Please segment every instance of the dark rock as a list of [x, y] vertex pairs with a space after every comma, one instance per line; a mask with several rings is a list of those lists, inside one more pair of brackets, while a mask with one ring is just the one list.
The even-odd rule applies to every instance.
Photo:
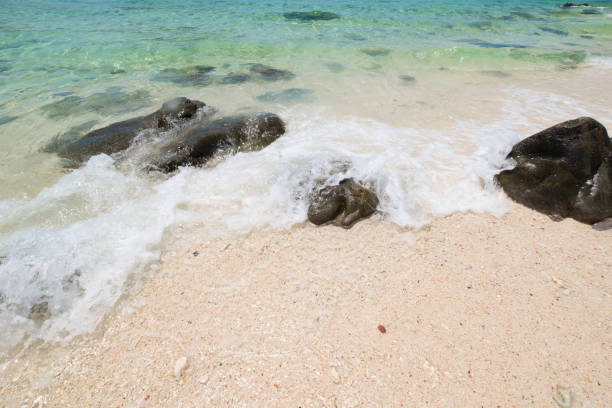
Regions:
[[595, 223], [612, 215], [612, 144], [603, 125], [591, 118], [585, 117], [558, 124], [534, 135], [516, 144], [506, 158], [516, 160], [515, 169], [502, 171], [495, 177], [509, 197], [520, 203], [543, 213], [559, 217], [571, 217], [586, 223]]
[[189, 100], [183, 97], [166, 102], [158, 111], [146, 116], [133, 118], [125, 121], [114, 123], [104, 128], [94, 130], [78, 140], [61, 144], [55, 147], [55, 152], [61, 157], [77, 162], [82, 162], [93, 156], [101, 153], [112, 154], [127, 149], [141, 130], [153, 128], [164, 130], [169, 128], [174, 121], [192, 118], [198, 109], [206, 105], [202, 102]]
[[352, 178], [341, 180], [338, 185], [326, 187], [317, 192], [311, 200], [308, 210], [308, 220], [314, 224], [319, 225], [331, 222], [335, 225], [345, 228], [350, 228], [360, 219], [368, 217], [374, 213], [379, 202], [375, 193], [355, 182]]
[[306, 21], [321, 20], [328, 20], [337, 19], [341, 17], [334, 13], [315, 10], [310, 12], [289, 12], [283, 14], [285, 18], [292, 20]]
[[370, 48], [366, 49], [363, 49], [360, 51], [367, 55], [372, 56], [385, 56], [389, 54], [390, 50], [386, 48]]
[[586, 3], [576, 4], [568, 2], [567, 2], [562, 5], [563, 8], [578, 7], [589, 7], [589, 4]]
[[161, 147], [162, 156], [152, 162], [152, 168], [167, 172], [172, 171], [180, 166], [201, 165], [218, 153], [233, 154], [239, 152], [243, 152], [260, 150], [273, 142], [285, 132], [285, 126], [282, 120], [276, 115], [269, 113], [262, 113], [252, 116], [242, 116], [225, 118], [209, 122], [197, 123], [181, 131], [178, 136]]

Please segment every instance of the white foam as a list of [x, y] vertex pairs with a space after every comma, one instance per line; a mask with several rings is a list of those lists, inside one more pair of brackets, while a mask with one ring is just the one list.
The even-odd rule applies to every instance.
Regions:
[[[380, 216], [403, 226], [419, 227], [435, 217], [462, 211], [486, 212], [500, 216], [508, 207], [507, 198], [493, 184], [493, 175], [499, 171], [510, 146], [521, 138], [515, 129], [527, 121], [523, 113], [534, 106], [511, 101], [505, 119], [488, 124], [459, 120], [450, 131], [393, 126], [366, 118], [338, 117], [326, 110], [313, 108], [310, 112], [285, 111], [282, 115], [288, 125], [286, 134], [262, 151], [237, 154], [206, 168], [183, 168], [169, 177], [139, 171], [137, 165], [130, 166], [130, 159], [117, 166], [113, 159], [104, 155], [94, 157], [82, 168], [68, 174], [27, 203], [0, 202], [0, 256], [6, 256], [0, 267], [0, 290], [6, 300], [0, 305], [0, 350], [6, 350], [26, 336], [29, 340], [62, 341], [93, 330], [124, 291], [127, 279], [142, 272], [147, 264], [159, 259], [167, 232], [181, 230], [196, 234], [203, 239], [262, 228], [286, 228], [306, 220], [308, 196], [313, 189], [335, 183], [350, 176], [374, 189], [380, 198]], [[47, 301], [51, 317], [39, 324], [28, 318], [33, 306]], [[133, 149], [133, 157], [144, 158], [140, 149]]]

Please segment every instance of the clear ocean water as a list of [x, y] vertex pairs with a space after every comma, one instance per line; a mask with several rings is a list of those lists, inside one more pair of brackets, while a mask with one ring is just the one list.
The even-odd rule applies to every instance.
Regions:
[[[69, 340], [94, 329], [125, 292], [129, 282], [155, 268], [172, 241], [194, 233], [203, 239], [264, 228], [288, 228], [305, 220], [308, 193], [321, 178], [333, 183], [346, 176], [358, 178], [376, 190], [381, 200], [379, 217], [406, 227], [420, 227], [433, 217], [462, 210], [502, 214], [507, 208], [507, 201], [491, 181], [502, 164], [505, 151], [522, 136], [514, 126], [533, 108], [556, 118], [544, 107], [560, 101], [553, 96], [520, 90], [520, 78], [561, 75], [586, 66], [611, 66], [612, 56], [612, 2], [593, 2], [591, 7], [561, 8], [558, 1], [446, 1], [224, 1], [166, 0], [114, 1], [0, 0], [0, 329], [0, 355], [24, 342]], [[204, 168], [184, 168], [168, 176], [143, 172], [134, 156], [96, 156], [79, 169], [69, 169], [45, 147], [58, 138], [76, 138], [97, 127], [151, 112], [175, 95], [196, 98], [218, 108], [221, 114], [265, 110], [279, 113], [288, 124], [288, 133], [263, 151], [238, 155]], [[250, 64], [268, 65], [292, 73], [276, 81], [257, 81], [247, 75]], [[482, 120], [487, 113], [470, 115], [468, 100], [478, 99], [484, 108], [489, 88], [500, 107], [494, 121]], [[330, 20], [301, 20], [286, 13], [316, 10], [335, 13]], [[446, 113], [464, 104], [467, 117], [450, 119]], [[610, 105], [595, 108], [611, 121]], [[43, 320], [32, 317], [44, 307]]]

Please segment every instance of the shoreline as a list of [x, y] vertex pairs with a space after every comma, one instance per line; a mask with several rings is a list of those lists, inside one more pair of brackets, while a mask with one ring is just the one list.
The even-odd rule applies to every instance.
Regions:
[[[487, 214], [459, 213], [436, 219], [417, 232], [379, 219], [364, 220], [348, 231], [330, 226], [318, 227], [302, 224], [285, 231], [257, 231], [234, 239], [192, 240], [190, 247], [181, 247], [182, 239], [137, 293], [126, 298], [104, 324], [106, 332], [43, 357], [30, 353], [9, 364], [0, 381], [0, 398], [6, 407], [32, 405], [37, 399], [48, 407], [113, 406], [335, 406], [480, 406], [554, 406], [554, 388], [557, 384], [570, 388], [575, 406], [608, 406], [612, 401], [609, 354], [612, 337], [609, 317], [612, 256], [604, 250], [612, 246], [612, 234], [569, 219], [559, 222], [512, 203], [512, 210], [499, 219]], [[186, 356], [188, 367], [175, 378], [176, 361]]]

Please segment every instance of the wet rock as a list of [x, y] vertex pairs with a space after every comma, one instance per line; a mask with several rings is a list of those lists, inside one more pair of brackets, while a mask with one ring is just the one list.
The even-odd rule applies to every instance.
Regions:
[[207, 122], [197, 123], [181, 131], [179, 135], [160, 148], [161, 153], [159, 158], [155, 159], [152, 164], [152, 168], [167, 172], [172, 171], [180, 166], [201, 165], [219, 153], [232, 154], [243, 152], [260, 150], [273, 142], [285, 132], [285, 126], [282, 120], [276, 115], [269, 113], [261, 113], [253, 116], [242, 116], [225, 118]]
[[49, 305], [47, 301], [42, 301], [31, 306], [28, 318], [37, 322], [42, 322], [46, 320], [51, 317], [51, 313], [49, 309]]
[[574, 3], [567, 2], [562, 5], [563, 8], [580, 7], [589, 7], [589, 4], [587, 3], [576, 4]]
[[308, 217], [309, 221], [316, 225], [331, 223], [344, 228], [351, 228], [358, 220], [368, 217], [374, 213], [379, 202], [375, 193], [355, 182], [352, 178], [341, 180], [338, 185], [326, 187], [315, 193], [311, 200], [308, 210]]
[[366, 49], [363, 49], [360, 51], [367, 55], [372, 56], [385, 56], [389, 54], [390, 50], [386, 48], [370, 48]]
[[314, 10], [316, 11], [304, 12], [289, 12], [283, 14], [286, 19], [303, 21], [326, 20], [331, 20], [340, 18], [341, 17], [337, 14], [329, 12]]
[[145, 129], [154, 128], [163, 130], [169, 128], [174, 121], [193, 118], [197, 110], [206, 105], [202, 102], [195, 101], [182, 97], [166, 102], [158, 111], [146, 116], [133, 118], [125, 121], [114, 123], [106, 127], [92, 131], [78, 140], [51, 147], [48, 151], [54, 150], [61, 157], [76, 162], [82, 162], [94, 155], [104, 153], [108, 155], [127, 149], [141, 130]]
[[510, 198], [531, 208], [554, 217], [571, 217], [579, 221], [591, 224], [612, 216], [612, 145], [604, 126], [591, 118], [583, 117], [555, 125], [524, 140], [515, 145], [507, 157], [516, 161], [515, 169], [502, 171], [495, 178]]
[[313, 93], [313, 91], [308, 89], [300, 88], [292, 88], [276, 92], [268, 92], [257, 96], [257, 100], [264, 102], [269, 102], [284, 103], [288, 104], [290, 103], [305, 102], [310, 100]]

